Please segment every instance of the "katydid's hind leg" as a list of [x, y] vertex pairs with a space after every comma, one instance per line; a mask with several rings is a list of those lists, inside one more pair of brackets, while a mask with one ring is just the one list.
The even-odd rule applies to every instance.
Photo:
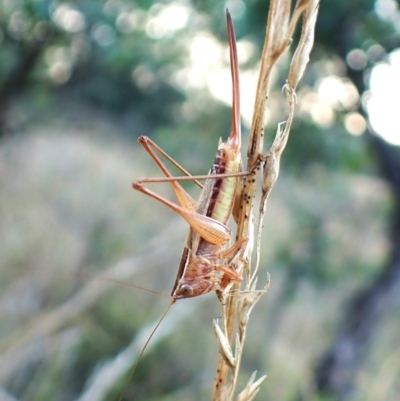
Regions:
[[[186, 176], [191, 177], [191, 174], [170, 156], [160, 147], [152, 140], [146, 136], [140, 136], [138, 139], [139, 144], [146, 150], [157, 164], [167, 177], [173, 177], [169, 171], [164, 164], [159, 158], [154, 151], [153, 148]], [[201, 189], [203, 186], [199, 181], [195, 180], [194, 181]]]
[[198, 213], [194, 211], [174, 203], [152, 191], [142, 185], [141, 181], [138, 181], [133, 184], [133, 188], [159, 201], [177, 213], [187, 221], [191, 228], [199, 234], [202, 238], [211, 243], [217, 245], [225, 245], [230, 239], [230, 229], [220, 222], [207, 216]]
[[[162, 171], [166, 177], [173, 178], [173, 176], [165, 165], [157, 155], [153, 149], [155, 149], [163, 156], [181, 171], [186, 175], [190, 177], [190, 174], [149, 138], [144, 136], [142, 136], [137, 140], [152, 158]], [[197, 209], [197, 203], [183, 188], [177, 181], [171, 180], [170, 183], [181, 206], [185, 208], [193, 211]], [[134, 188], [138, 189], [136, 184], [140, 184], [143, 182], [156, 182], [151, 179], [143, 179], [138, 182], [134, 183]], [[198, 181], [194, 181], [199, 185], [202, 186]]]
[[[247, 175], [247, 173], [238, 172], [240, 173], [215, 175], [213, 176], [205, 175], [193, 176], [175, 161], [148, 137], [140, 136], [138, 141], [148, 153], [166, 176], [166, 178], [143, 178], [133, 183], [134, 190], [135, 189], [143, 188], [143, 183], [152, 183], [169, 182], [173, 189], [180, 205], [188, 210], [195, 211], [197, 210], [197, 203], [183, 188], [179, 183], [179, 181], [192, 181], [202, 188], [204, 187], [197, 179], [206, 179], [214, 177], [215, 179], [231, 177], [237, 177]], [[154, 149], [162, 155], [176, 167], [186, 175], [182, 177], [174, 177], [165, 165], [157, 155]]]

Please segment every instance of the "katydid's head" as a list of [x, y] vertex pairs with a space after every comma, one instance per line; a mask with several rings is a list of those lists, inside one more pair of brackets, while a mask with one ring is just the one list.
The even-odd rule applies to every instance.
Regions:
[[187, 284], [184, 284], [179, 287], [178, 287], [176, 292], [175, 294], [175, 298], [179, 299], [182, 298], [186, 298], [194, 296], [194, 294], [193, 296], [194, 290], [192, 286]]
[[205, 294], [215, 289], [215, 283], [213, 279], [207, 278], [197, 278], [193, 280], [186, 280], [178, 284], [178, 285], [172, 295], [173, 299], [177, 300], [178, 299], [188, 298], [195, 297]]

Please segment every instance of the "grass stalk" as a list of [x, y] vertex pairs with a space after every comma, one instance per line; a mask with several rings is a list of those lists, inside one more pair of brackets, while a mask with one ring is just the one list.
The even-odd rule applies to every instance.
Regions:
[[[270, 279], [260, 290], [256, 290], [257, 274], [260, 263], [260, 248], [263, 222], [268, 198], [275, 184], [279, 174], [280, 159], [286, 145], [294, 115], [296, 100], [296, 88], [305, 70], [314, 41], [314, 30], [318, 12], [319, 0], [298, 0], [293, 8], [290, 0], [271, 0], [267, 22], [266, 35], [262, 55], [253, 116], [247, 151], [247, 171], [252, 172], [242, 180], [242, 191], [238, 210], [236, 239], [245, 238], [249, 239], [244, 258], [238, 262], [237, 269], [244, 275], [244, 286], [240, 289], [240, 284], [236, 282], [226, 291], [219, 295], [222, 311], [222, 325], [217, 321], [213, 322], [218, 345], [220, 351], [214, 385], [213, 401], [225, 401], [234, 400], [237, 382], [250, 314], [255, 305], [268, 288]], [[270, 79], [272, 71], [291, 43], [292, 35], [301, 15], [302, 17], [302, 32], [290, 65], [284, 91], [289, 107], [287, 120], [279, 124], [272, 144], [265, 154], [263, 152], [264, 130], [266, 106], [270, 87]], [[245, 387], [236, 397], [236, 401], [252, 401], [260, 390], [260, 385], [266, 376], [257, 379], [254, 371]], [[251, 259], [254, 247], [254, 200], [257, 188], [261, 180], [261, 198], [256, 226], [255, 244], [256, 260], [253, 265]]]

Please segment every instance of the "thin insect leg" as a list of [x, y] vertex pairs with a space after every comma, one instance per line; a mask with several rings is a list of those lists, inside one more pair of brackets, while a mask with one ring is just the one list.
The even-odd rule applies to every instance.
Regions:
[[[155, 149], [180, 170], [189, 177], [191, 175], [151, 140], [147, 137], [141, 136], [138, 141], [148, 153], [163, 172], [171, 180], [169, 181], [177, 197], [180, 204], [184, 207], [190, 210], [197, 210], [197, 203], [182, 187], [176, 180], [174, 180], [172, 175], [168, 169], [165, 165], [160, 159], [154, 151], [153, 148]], [[202, 186], [198, 181], [194, 180], [198, 185]], [[153, 181], [146, 181], [149, 182], [155, 182]]]
[[224, 288], [224, 282], [228, 283], [232, 280], [238, 281], [242, 281], [241, 275], [236, 271], [234, 266], [237, 259], [239, 259], [243, 253], [246, 245], [248, 242], [248, 238], [242, 238], [234, 243], [231, 247], [224, 251], [219, 255], [220, 259], [228, 259], [228, 265], [218, 265], [216, 269], [225, 272], [221, 281], [221, 287]]
[[225, 174], [203, 175], [194, 176], [174, 177], [169, 176], [167, 177], [161, 177], [143, 178], [136, 181], [132, 184], [133, 188], [142, 192], [145, 192], [141, 189], [145, 187], [143, 187], [143, 183], [156, 183], [169, 182], [172, 184], [174, 191], [181, 206], [189, 210], [193, 211], [197, 210], [197, 203], [193, 199], [177, 182], [180, 181], [192, 181], [198, 179], [216, 179], [234, 177], [246, 176], [249, 174], [246, 172], [239, 172], [241, 173]]
[[[229, 283], [232, 279], [233, 280], [241, 282], [243, 280], [241, 275], [236, 272], [232, 267], [225, 265], [218, 265], [217, 267], [216, 265], [216, 270], [220, 271], [224, 273], [224, 277], [225, 279], [229, 279]], [[222, 278], [221, 282], [223, 280]]]
[[[232, 246], [222, 253], [221, 258], [225, 258], [228, 259], [228, 265], [223, 269], [219, 267], [219, 270], [224, 271], [223, 277], [221, 278], [220, 285], [220, 289], [223, 290], [234, 280], [239, 282], [242, 281], [242, 277], [237, 271], [237, 266], [238, 262], [242, 257], [246, 246], [248, 242], [248, 238], [244, 238], [235, 242]], [[217, 294], [221, 302], [224, 298], [223, 291], [221, 291]]]
[[237, 241], [230, 247], [226, 250], [223, 251], [219, 256], [220, 259], [225, 259], [232, 260], [238, 253], [240, 251], [245, 247], [248, 241], [248, 239], [246, 238], [242, 238]]
[[[169, 171], [164, 164], [155, 153], [152, 148], [153, 148], [158, 152], [185, 175], [191, 177], [192, 175], [177, 162], [170, 156], [152, 140], [148, 137], [144, 136], [140, 136], [138, 141], [142, 146], [149, 154], [164, 173], [168, 177], [173, 177]], [[196, 180], [192, 180], [201, 188], [203, 188], [202, 184]]]
[[246, 177], [251, 173], [247, 172], [226, 173], [218, 174], [214, 174], [187, 176], [180, 176], [176, 177], [174, 176], [166, 177], [162, 177], [142, 178], [134, 182], [139, 184], [146, 183], [156, 183], [176, 181], [191, 181], [198, 180], [215, 179], [237, 177]]

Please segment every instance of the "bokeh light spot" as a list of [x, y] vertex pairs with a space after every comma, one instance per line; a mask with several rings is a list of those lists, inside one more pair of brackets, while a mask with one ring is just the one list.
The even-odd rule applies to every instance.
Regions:
[[348, 65], [354, 70], [364, 70], [367, 65], [368, 60], [365, 52], [359, 49], [353, 49], [347, 54], [346, 59]]
[[357, 136], [362, 135], [365, 131], [367, 127], [367, 125], [366, 121], [362, 115], [356, 112], [351, 112], [346, 115], [344, 119], [344, 124], [347, 131], [351, 134]]
[[115, 33], [112, 27], [108, 25], [104, 24], [98, 24], [93, 27], [91, 33], [94, 40], [99, 44], [103, 46], [107, 46], [112, 44], [115, 40]]
[[66, 31], [75, 33], [82, 31], [85, 27], [85, 21], [84, 16], [79, 10], [73, 9], [70, 5], [66, 4], [62, 4], [56, 8], [52, 15], [52, 19], [58, 26]]

